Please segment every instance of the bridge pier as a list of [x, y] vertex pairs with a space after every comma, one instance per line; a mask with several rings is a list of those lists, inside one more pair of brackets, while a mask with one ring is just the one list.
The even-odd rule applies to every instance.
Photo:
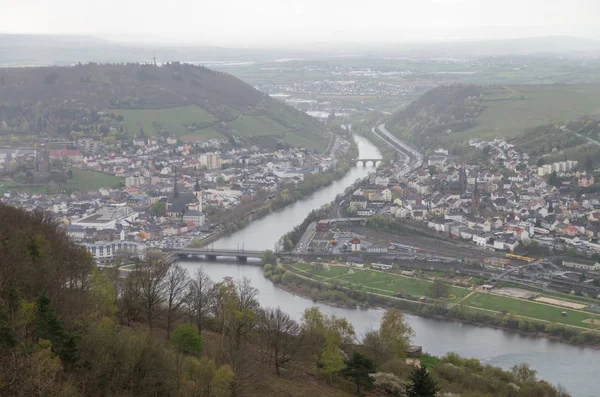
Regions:
[[206, 260], [209, 261], [216, 261], [217, 259], [217, 255], [212, 255], [206, 254]]
[[237, 261], [241, 263], [246, 263], [247, 261], [247, 256], [237, 256]]

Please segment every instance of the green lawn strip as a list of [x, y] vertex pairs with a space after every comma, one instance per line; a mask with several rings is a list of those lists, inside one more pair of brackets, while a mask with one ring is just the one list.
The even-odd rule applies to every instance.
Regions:
[[[406, 294], [419, 297], [427, 295], [431, 287], [432, 282], [409, 277], [401, 276], [396, 274], [370, 270], [345, 276], [342, 279], [348, 280], [354, 284], [368, 288], [374, 283], [379, 283], [383, 282], [384, 286], [378, 286], [377, 289], [388, 291], [393, 294]], [[451, 286], [452, 294], [459, 298], [467, 295], [470, 291], [466, 288]]]
[[[465, 306], [480, 308], [500, 312], [507, 312], [512, 314], [535, 319], [593, 329], [598, 327], [585, 322], [583, 321], [593, 317], [600, 326], [600, 316], [595, 315], [581, 311], [530, 301], [501, 296], [488, 293], [477, 292], [466, 299], [461, 303]], [[565, 316], [561, 315], [564, 311], [567, 315]]]
[[338, 266], [330, 266], [328, 271], [324, 269], [320, 269], [310, 264], [295, 264], [294, 267], [306, 273], [317, 275], [325, 279], [329, 279], [330, 278], [339, 276], [348, 273], [349, 268]]

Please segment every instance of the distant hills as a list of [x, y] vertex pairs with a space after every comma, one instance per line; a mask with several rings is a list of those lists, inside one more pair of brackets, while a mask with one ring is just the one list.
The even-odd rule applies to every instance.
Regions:
[[453, 133], [466, 130], [476, 125], [476, 119], [485, 108], [480, 99], [484, 92], [484, 88], [473, 85], [450, 85], [437, 87], [427, 92], [404, 108], [391, 115], [386, 124], [389, 129], [401, 137], [412, 141], [423, 147], [428, 147], [439, 144], [441, 138]]
[[563, 36], [539, 37], [515, 39], [435, 42], [416, 42], [380, 44], [317, 43], [300, 48], [274, 48], [270, 49], [252, 48], [226, 48], [196, 45], [173, 45], [164, 43], [148, 44], [121, 43], [90, 36], [6, 34], [0, 34], [0, 66], [65, 65], [92, 62], [106, 63], [117, 62], [150, 62], [155, 54], [159, 60], [173, 60], [192, 63], [211, 61], [271, 61], [278, 58], [290, 58], [319, 59], [349, 54], [356, 56], [385, 57], [454, 57], [458, 58], [489, 57], [508, 55], [556, 56], [600, 56], [600, 40]]
[[[122, 134], [131, 136], [142, 135], [174, 136], [191, 140], [215, 137], [250, 136], [315, 149], [324, 147], [325, 139], [324, 126], [315, 119], [262, 93], [231, 75], [188, 64], [171, 63], [160, 67], [149, 64], [88, 64], [69, 67], [0, 68], [0, 134], [57, 134], [75, 132], [104, 131], [116, 125]], [[108, 121], [97, 117], [97, 112], [107, 111]]]
[[373, 52], [385, 54], [411, 53], [415, 55], [425, 56], [472, 57], [481, 57], [511, 55], [600, 55], [600, 40], [563, 36], [545, 36], [539, 37], [511, 39], [459, 41], [420, 43], [406, 43], [394, 45], [387, 45], [373, 46]]

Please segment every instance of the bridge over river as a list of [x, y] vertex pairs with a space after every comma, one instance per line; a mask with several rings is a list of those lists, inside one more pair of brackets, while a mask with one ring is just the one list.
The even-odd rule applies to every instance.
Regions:
[[[163, 251], [171, 255], [175, 255], [184, 258], [204, 258], [208, 261], [216, 261], [219, 257], [226, 258], [234, 258], [243, 263], [247, 262], [248, 258], [255, 259], [262, 259], [263, 255], [265, 251], [254, 250], [208, 248], [183, 248], [175, 248], [163, 249]], [[279, 258], [320, 258], [337, 259], [360, 258], [361, 261], [367, 258], [393, 257], [394, 255], [389, 253], [375, 252], [346, 252], [333, 254], [329, 252], [296, 252], [280, 251], [273, 253]]]

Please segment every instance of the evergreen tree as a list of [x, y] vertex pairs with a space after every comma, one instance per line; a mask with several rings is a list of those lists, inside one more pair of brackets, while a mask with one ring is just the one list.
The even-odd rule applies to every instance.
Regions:
[[47, 340], [51, 342], [53, 351], [58, 355], [65, 364], [71, 364], [76, 362], [79, 357], [79, 353], [75, 337], [64, 330], [64, 326], [61, 320], [56, 315], [50, 305], [50, 301], [46, 296], [41, 296], [36, 300], [37, 310], [35, 324], [35, 328], [37, 336], [40, 340]]
[[411, 373], [409, 382], [406, 385], [406, 397], [437, 397], [439, 390], [437, 383], [430, 375], [425, 367], [416, 367]]
[[376, 369], [375, 364], [371, 359], [355, 351], [350, 360], [346, 362], [346, 367], [341, 372], [342, 375], [353, 379], [356, 385], [356, 392], [358, 396], [362, 396], [362, 390], [365, 389], [367, 390], [373, 387], [374, 378], [370, 374], [375, 372]]
[[13, 329], [9, 321], [8, 322], [8, 317], [4, 311], [0, 311], [0, 353], [4, 353], [17, 345], [17, 340]]

